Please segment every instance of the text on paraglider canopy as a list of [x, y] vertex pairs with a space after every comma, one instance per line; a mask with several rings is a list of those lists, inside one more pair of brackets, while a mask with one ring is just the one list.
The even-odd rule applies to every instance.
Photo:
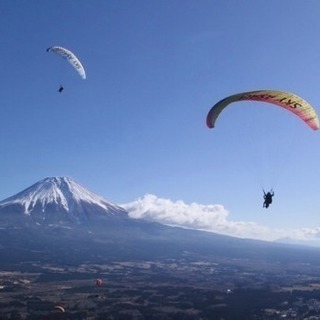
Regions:
[[271, 101], [282, 106], [289, 107], [294, 109], [303, 107], [302, 106], [302, 104], [296, 101], [289, 97], [286, 97], [274, 95], [263, 93], [259, 94], [250, 94], [244, 95], [238, 99], [241, 100], [249, 100], [262, 101], [271, 102]]

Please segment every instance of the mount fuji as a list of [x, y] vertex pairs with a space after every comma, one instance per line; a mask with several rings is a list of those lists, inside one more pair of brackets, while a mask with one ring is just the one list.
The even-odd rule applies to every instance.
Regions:
[[88, 190], [70, 178], [64, 177], [48, 177], [36, 183], [15, 195], [4, 200], [0, 201], [0, 217], [5, 217], [7, 221], [14, 217], [21, 217], [21, 220], [43, 224], [57, 223], [61, 224], [73, 222], [78, 224], [97, 219], [128, 219], [128, 215], [124, 209], [103, 199], [103, 198]]
[[[0, 256], [4, 258], [0, 264], [8, 266], [12, 263], [27, 261], [36, 261], [45, 259], [49, 261], [80, 262], [89, 259], [96, 261], [103, 259], [139, 259], [153, 258], [157, 256], [169, 256], [184, 252], [185, 248], [190, 246], [198, 248], [199, 244], [197, 238], [200, 232], [192, 233], [180, 228], [175, 228], [148, 221], [130, 218], [127, 212], [121, 207], [105, 200], [101, 197], [85, 188], [70, 178], [64, 177], [49, 177], [38, 182], [18, 193], [0, 202]], [[200, 240], [202, 246], [202, 236]]]

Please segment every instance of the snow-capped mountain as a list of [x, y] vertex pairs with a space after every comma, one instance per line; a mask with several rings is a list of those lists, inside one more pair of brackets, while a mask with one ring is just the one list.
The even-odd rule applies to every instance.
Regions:
[[105, 200], [94, 193], [89, 191], [79, 184], [70, 178], [64, 177], [49, 177], [38, 182], [28, 188], [17, 194], [4, 200], [0, 201], [0, 214], [22, 214], [31, 218], [37, 222], [47, 220], [47, 222], [68, 219], [66, 220], [80, 222], [97, 216], [118, 217], [127, 217], [126, 211], [122, 208]]

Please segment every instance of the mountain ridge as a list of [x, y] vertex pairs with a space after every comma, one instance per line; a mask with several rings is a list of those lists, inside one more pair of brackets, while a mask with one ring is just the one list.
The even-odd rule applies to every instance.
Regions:
[[79, 183], [68, 177], [47, 177], [35, 183], [29, 187], [12, 196], [0, 201], [0, 214], [19, 214], [34, 218], [38, 222], [46, 220], [54, 221], [55, 214], [59, 221], [66, 219], [76, 221], [79, 223], [95, 215], [114, 217], [128, 218], [127, 212], [119, 206], [105, 200], [101, 197], [85, 188]]

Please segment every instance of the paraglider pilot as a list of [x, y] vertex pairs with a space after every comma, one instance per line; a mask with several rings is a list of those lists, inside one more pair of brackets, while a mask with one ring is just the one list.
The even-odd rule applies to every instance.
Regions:
[[272, 202], [272, 198], [274, 195], [274, 193], [272, 189], [270, 192], [265, 193], [265, 192], [263, 189], [264, 195], [264, 200], [263, 207], [268, 208], [269, 206]]
[[60, 93], [64, 90], [64, 88], [61, 84], [58, 90], [59, 94]]

